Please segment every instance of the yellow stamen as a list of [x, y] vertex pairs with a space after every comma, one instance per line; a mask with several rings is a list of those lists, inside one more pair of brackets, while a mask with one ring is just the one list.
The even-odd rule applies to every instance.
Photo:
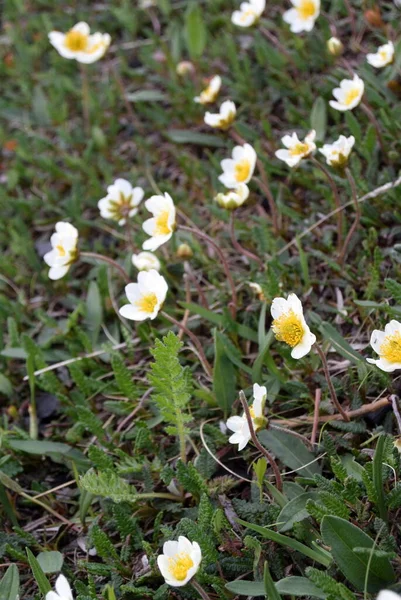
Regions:
[[158, 300], [155, 294], [154, 293], [150, 293], [145, 295], [140, 299], [140, 300], [136, 302], [137, 307], [142, 311], [150, 314], [153, 313], [156, 306], [158, 302]]
[[249, 178], [251, 167], [249, 162], [247, 159], [243, 159], [243, 160], [238, 162], [235, 166], [235, 180], [240, 183], [244, 182], [245, 181]]
[[297, 8], [298, 13], [301, 19], [307, 19], [314, 16], [316, 12], [316, 8], [315, 3], [313, 0], [303, 0]]
[[253, 419], [255, 419], [256, 418], [255, 411], [252, 405], [250, 408], [249, 406], [249, 411], [252, 418]]
[[397, 332], [391, 335], [387, 336], [381, 345], [379, 354], [383, 358], [392, 363], [397, 363], [401, 362], [401, 333], [397, 331]]
[[291, 156], [303, 156], [309, 152], [310, 150], [309, 146], [305, 143], [300, 142], [291, 147], [289, 151]]
[[243, 22], [247, 21], [248, 17], [253, 16], [255, 17], [256, 16], [253, 10], [251, 9], [247, 9], [249, 10], [244, 11], [241, 16], [240, 19], [241, 22]]
[[300, 317], [292, 310], [282, 315], [273, 321], [272, 328], [277, 340], [287, 343], [289, 346], [294, 347], [300, 343], [304, 335], [304, 327]]
[[172, 231], [170, 226], [168, 222], [169, 218], [169, 211], [167, 210], [162, 212], [156, 217], [155, 222], [155, 230], [154, 235], [165, 235], [169, 234]]
[[188, 571], [194, 564], [189, 554], [182, 553], [174, 557], [169, 559], [169, 570], [174, 579], [179, 581], [183, 581], [187, 576]]
[[87, 47], [88, 41], [88, 36], [80, 31], [75, 30], [71, 30], [65, 35], [64, 45], [70, 50], [74, 52], [85, 51]]
[[66, 252], [64, 248], [61, 244], [60, 244], [56, 246], [56, 249], [61, 257], [65, 257], [66, 256]]
[[359, 97], [360, 94], [360, 90], [356, 88], [349, 90], [346, 94], [344, 102], [348, 107], [355, 99]]

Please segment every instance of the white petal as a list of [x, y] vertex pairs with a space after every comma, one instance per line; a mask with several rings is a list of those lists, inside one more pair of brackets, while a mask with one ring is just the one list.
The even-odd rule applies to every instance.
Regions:
[[72, 592], [69, 584], [66, 578], [63, 574], [60, 574], [57, 579], [55, 583], [55, 588], [58, 595], [66, 599], [72, 599]]
[[287, 313], [289, 310], [289, 306], [287, 301], [285, 298], [277, 297], [278, 298], [274, 298], [271, 307], [271, 315], [273, 319], [277, 319], [283, 314]]

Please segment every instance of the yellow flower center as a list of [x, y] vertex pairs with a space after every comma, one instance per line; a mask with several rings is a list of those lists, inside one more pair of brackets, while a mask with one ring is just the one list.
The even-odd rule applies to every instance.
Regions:
[[392, 335], [387, 336], [383, 342], [380, 347], [380, 356], [392, 363], [396, 363], [401, 362], [401, 332], [397, 332]]
[[346, 94], [344, 102], [348, 107], [354, 100], [358, 98], [360, 94], [360, 90], [356, 88], [349, 90]]
[[308, 153], [310, 149], [309, 148], [308, 144], [300, 142], [291, 147], [289, 151], [291, 156], [303, 156]]
[[240, 19], [241, 22], [246, 22], [248, 18], [249, 17], [251, 16], [256, 17], [256, 16], [255, 12], [251, 9], [247, 9], [249, 10], [244, 11], [241, 16]]
[[152, 314], [158, 302], [157, 296], [153, 293], [149, 293], [149, 294], [144, 295], [140, 300], [136, 302], [136, 304], [140, 310], [146, 313]]
[[155, 222], [155, 230], [154, 235], [166, 235], [170, 233], [171, 233], [171, 228], [168, 222], [169, 218], [169, 211], [167, 210], [162, 212], [156, 217]]
[[174, 579], [179, 581], [183, 581], [187, 576], [188, 571], [194, 564], [189, 554], [182, 553], [174, 557], [169, 559], [169, 570]]
[[64, 248], [61, 244], [57, 245], [56, 248], [57, 252], [58, 250], [59, 256], [64, 257], [66, 256], [66, 252]]
[[83, 51], [86, 49], [88, 42], [88, 36], [80, 31], [74, 30], [70, 30], [65, 37], [64, 43], [66, 47], [70, 50], [74, 52]]
[[303, 0], [297, 8], [298, 13], [301, 19], [307, 19], [314, 16], [316, 12], [316, 8], [315, 4], [313, 0]]
[[249, 178], [251, 167], [250, 163], [247, 159], [243, 159], [243, 160], [238, 162], [235, 166], [235, 180], [240, 183], [244, 182], [245, 181]]
[[287, 343], [289, 346], [294, 347], [300, 343], [304, 335], [304, 328], [300, 317], [292, 310], [282, 315], [273, 321], [272, 328], [277, 340]]

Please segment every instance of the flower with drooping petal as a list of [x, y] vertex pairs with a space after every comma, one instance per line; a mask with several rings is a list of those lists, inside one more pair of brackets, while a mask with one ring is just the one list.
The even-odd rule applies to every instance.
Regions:
[[221, 166], [224, 173], [218, 178], [223, 185], [228, 188], [235, 188], [242, 184], [248, 183], [252, 177], [255, 167], [257, 159], [256, 152], [250, 144], [245, 143], [243, 146], [235, 146], [232, 152], [232, 159], [223, 159], [221, 162]]
[[320, 0], [291, 0], [293, 7], [284, 13], [283, 18], [286, 23], [290, 25], [290, 30], [294, 33], [299, 33], [305, 31], [309, 32], [313, 29], [316, 20], [319, 16], [320, 12]]
[[194, 100], [196, 103], [205, 104], [213, 103], [216, 99], [219, 93], [221, 87], [222, 81], [220, 76], [216, 75], [211, 78], [207, 87], [201, 92], [200, 96], [195, 97]]
[[142, 226], [143, 230], [151, 237], [142, 244], [144, 250], [154, 251], [160, 246], [170, 239], [175, 229], [176, 219], [176, 213], [174, 203], [170, 195], [166, 193], [163, 195], [154, 195], [145, 202], [145, 206], [149, 212], [153, 213], [153, 217], [145, 221]]
[[325, 156], [328, 165], [337, 168], [343, 168], [347, 164], [349, 156], [351, 152], [355, 142], [354, 136], [347, 137], [340, 134], [340, 138], [331, 144], [324, 144], [322, 148], [318, 150]]
[[236, 114], [236, 107], [233, 101], [227, 100], [221, 104], [219, 113], [214, 113], [206, 112], [204, 118], [205, 123], [211, 127], [220, 129], [227, 130], [234, 121]]
[[158, 314], [166, 297], [168, 286], [166, 280], [155, 269], [148, 271], [141, 271], [138, 275], [137, 283], [129, 283], [125, 288], [125, 293], [130, 303], [121, 307], [119, 311], [121, 315], [125, 318], [136, 321], [143, 321], [147, 319], [154, 320]]
[[362, 98], [364, 91], [364, 82], [358, 75], [354, 75], [353, 80], [345, 79], [340, 82], [340, 87], [334, 89], [333, 92], [335, 99], [329, 102], [330, 106], [336, 110], [344, 112], [345, 111], [351, 110], [358, 106]]
[[109, 34], [95, 33], [91, 35], [89, 25], [85, 22], [79, 22], [71, 29], [66, 34], [58, 31], [51, 31], [49, 34], [49, 40], [62, 57], [69, 59], [74, 59], [81, 63], [89, 64], [97, 61], [104, 55], [110, 44], [111, 38]]
[[239, 207], [245, 202], [249, 195], [249, 189], [247, 185], [241, 182], [234, 190], [229, 191], [226, 193], [220, 193], [216, 195], [215, 200], [219, 205], [220, 207], [225, 208], [229, 210], [233, 210]]
[[153, 269], [159, 271], [161, 267], [160, 262], [156, 255], [151, 252], [144, 251], [137, 254], [132, 254], [132, 262], [135, 267], [140, 271], [148, 271]]
[[293, 167], [299, 164], [303, 158], [307, 157], [317, 148], [314, 142], [316, 135], [316, 131], [312, 130], [304, 139], [304, 141], [300, 141], [296, 133], [289, 135], [285, 135], [281, 140], [286, 149], [281, 149], [275, 152], [275, 156], [286, 163], [289, 167]]
[[250, 0], [246, 2], [242, 2], [240, 6], [240, 10], [234, 11], [232, 15], [231, 20], [233, 24], [242, 27], [250, 27], [258, 21], [262, 14], [265, 9], [266, 1], [264, 0]]
[[51, 591], [47, 592], [45, 599], [48, 600], [73, 600], [73, 595], [69, 584], [66, 578], [62, 573], [57, 578], [55, 585], [55, 591]]
[[274, 298], [271, 308], [271, 314], [273, 318], [272, 329], [277, 340], [284, 342], [292, 348], [291, 355], [294, 359], [300, 359], [310, 352], [312, 346], [316, 341], [316, 336], [312, 334], [304, 318], [302, 303], [294, 293], [290, 293], [287, 299], [280, 297]]
[[265, 296], [262, 288], [260, 284], [256, 282], [247, 282], [249, 287], [250, 287], [254, 294], [262, 301], [266, 301], [266, 297]]
[[[233, 444], [238, 444], [238, 450], [240, 451], [244, 449], [251, 439], [251, 435], [246, 416], [245, 413], [241, 416], [233, 416], [228, 419], [226, 425], [233, 432], [228, 441]], [[267, 390], [265, 386], [261, 386], [256, 383], [253, 387], [253, 404], [249, 408], [250, 413], [254, 430], [257, 431], [265, 425], [267, 421], [264, 416], [264, 410], [267, 394]]]
[[376, 68], [381, 68], [386, 66], [390, 64], [394, 61], [395, 50], [393, 42], [391, 40], [385, 44], [379, 47], [376, 53], [370, 53], [366, 55], [367, 62], [371, 65]]
[[114, 183], [107, 188], [107, 196], [98, 201], [98, 207], [103, 218], [116, 220], [119, 225], [124, 225], [128, 218], [135, 216], [138, 211], [138, 206], [142, 200], [144, 195], [144, 190], [140, 187], [132, 187], [131, 183], [124, 179], [119, 178], [114, 181]]
[[192, 579], [199, 569], [202, 558], [201, 548], [197, 542], [192, 542], [184, 536], [179, 536], [178, 541], [168, 541], [163, 544], [163, 553], [157, 557], [157, 562], [159, 569], [167, 584], [171, 586], [178, 587], [184, 586]]
[[379, 359], [375, 359], [367, 358], [367, 362], [374, 364], [382, 370], [386, 372], [392, 372], [401, 368], [401, 323], [395, 320], [391, 320], [385, 327], [384, 331], [374, 330], [371, 335], [370, 344], [375, 352], [379, 355]]
[[65, 222], [57, 222], [55, 228], [55, 232], [51, 237], [50, 241], [52, 246], [52, 250], [45, 254], [43, 258], [45, 262], [50, 268], [48, 275], [50, 279], [57, 280], [63, 277], [68, 271], [71, 265], [77, 260], [78, 256], [77, 244], [78, 242], [78, 231], [72, 224]]

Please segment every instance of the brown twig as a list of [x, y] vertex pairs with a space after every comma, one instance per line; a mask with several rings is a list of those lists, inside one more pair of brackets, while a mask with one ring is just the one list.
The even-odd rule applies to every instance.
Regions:
[[276, 236], [279, 230], [278, 223], [278, 218], [276, 206], [274, 198], [271, 192], [266, 172], [263, 163], [260, 159], [257, 159], [257, 163], [258, 169], [260, 175], [260, 179], [256, 178], [255, 179], [258, 183], [261, 190], [265, 195], [267, 199], [269, 206], [270, 210], [270, 214], [272, 221], [273, 231]]
[[373, 111], [365, 97], [361, 103], [361, 108], [365, 113], [375, 129], [380, 146], [384, 156], [387, 157], [387, 153], [384, 141], [382, 135], [379, 123], [375, 116]]
[[258, 263], [262, 268], [264, 265], [262, 259], [258, 256], [244, 248], [238, 241], [235, 234], [234, 213], [236, 211], [232, 210], [230, 216], [230, 234], [232, 243], [234, 248], [237, 252]]
[[191, 582], [191, 584], [194, 588], [199, 594], [203, 600], [211, 600], [209, 596], [206, 592], [194, 578]]
[[97, 253], [91, 252], [80, 252], [80, 256], [83, 257], [91, 258], [105, 262], [109, 264], [119, 271], [119, 272], [127, 284], [130, 282], [130, 278], [124, 268], [120, 266], [117, 262], [110, 258], [106, 256]]
[[284, 427], [281, 427], [274, 424], [269, 421], [268, 424], [267, 428], [270, 429], [283, 432], [299, 439], [305, 444], [310, 447], [312, 446], [311, 441], [309, 441], [309, 439], [302, 435]]
[[311, 442], [312, 446], [314, 446], [316, 442], [317, 433], [318, 429], [319, 417], [319, 410], [321, 398], [321, 390], [322, 389], [318, 388], [315, 391], [315, 399], [314, 410], [313, 425], [311, 437]]
[[354, 221], [347, 235], [345, 240], [341, 251], [339, 257], [339, 261], [340, 265], [343, 265], [345, 258], [346, 252], [349, 244], [353, 236], [359, 225], [360, 221], [361, 213], [361, 209], [358, 202], [357, 193], [355, 181], [351, 173], [347, 167], [345, 171], [349, 184], [350, 184], [352, 197], [355, 209], [355, 216]]
[[349, 421], [350, 419], [348, 415], [344, 410], [338, 400], [333, 383], [332, 382], [327, 363], [326, 357], [322, 349], [318, 343], [316, 343], [315, 346], [320, 358], [321, 358], [323, 369], [329, 390], [332, 402], [342, 417], [344, 421]]
[[401, 433], [401, 417], [398, 404], [398, 397], [394, 394], [392, 394], [389, 398], [390, 402], [391, 402], [394, 414], [395, 415], [400, 435]]

